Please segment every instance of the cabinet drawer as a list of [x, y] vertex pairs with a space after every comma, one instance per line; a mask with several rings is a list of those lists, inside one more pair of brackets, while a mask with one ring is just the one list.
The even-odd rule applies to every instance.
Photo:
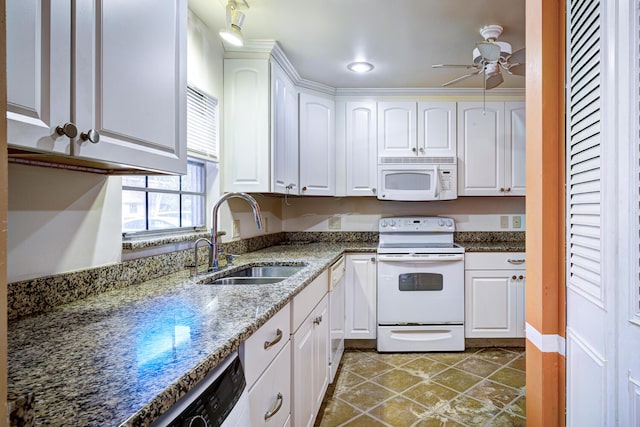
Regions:
[[328, 271], [325, 270], [295, 297], [292, 302], [291, 321], [291, 332], [294, 333], [318, 303], [328, 291]]
[[504, 269], [513, 270], [520, 270], [526, 268], [526, 258], [524, 252], [510, 252], [488, 253], [472, 253], [465, 253], [465, 270], [479, 270], [500, 270]]
[[240, 348], [239, 354], [244, 367], [246, 380], [248, 386], [250, 388], [283, 347], [287, 344], [290, 334], [290, 304], [288, 304], [264, 324], [252, 335], [246, 340]]
[[291, 406], [291, 354], [289, 340], [284, 347], [264, 373], [257, 381], [253, 387], [249, 389], [249, 399], [251, 419], [251, 426], [268, 426], [279, 427], [284, 426], [289, 418]]

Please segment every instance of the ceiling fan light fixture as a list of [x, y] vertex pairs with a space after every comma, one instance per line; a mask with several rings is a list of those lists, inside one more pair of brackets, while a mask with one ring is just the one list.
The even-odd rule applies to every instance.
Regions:
[[374, 69], [374, 65], [368, 62], [358, 61], [357, 62], [353, 62], [347, 65], [347, 68], [351, 71], [358, 73], [365, 73], [373, 70]]
[[236, 1], [230, 0], [226, 7], [226, 28], [220, 30], [219, 34], [222, 39], [235, 46], [243, 46], [244, 42], [244, 37], [241, 30], [245, 15], [237, 9]]

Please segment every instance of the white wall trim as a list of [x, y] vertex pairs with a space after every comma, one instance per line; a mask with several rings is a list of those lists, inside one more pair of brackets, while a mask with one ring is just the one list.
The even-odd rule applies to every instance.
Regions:
[[566, 354], [566, 345], [565, 338], [556, 334], [543, 334], [528, 323], [526, 323], [525, 330], [526, 338], [542, 352], [545, 353], [558, 353], [564, 357]]

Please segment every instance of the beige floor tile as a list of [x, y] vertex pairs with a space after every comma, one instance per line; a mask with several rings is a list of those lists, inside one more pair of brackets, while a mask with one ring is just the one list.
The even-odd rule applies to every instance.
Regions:
[[483, 359], [502, 365], [504, 365], [510, 362], [519, 356], [519, 353], [514, 352], [509, 350], [497, 348], [487, 348], [483, 349], [476, 353], [476, 356]]
[[323, 411], [317, 416], [321, 421], [321, 425], [326, 426], [337, 426], [344, 423], [357, 416], [363, 413], [344, 402], [338, 399], [332, 399], [327, 404]]
[[463, 371], [477, 375], [484, 378], [488, 376], [502, 367], [503, 366], [483, 359], [478, 357], [473, 356], [463, 360], [455, 365], [454, 367]]
[[526, 421], [524, 418], [511, 414], [504, 412], [502, 412], [495, 418], [490, 422], [490, 427], [526, 427]]
[[427, 416], [429, 412], [425, 407], [400, 396], [397, 396], [368, 411], [370, 415], [395, 427], [409, 427], [419, 420]]
[[401, 366], [411, 361], [421, 357], [421, 353], [380, 353], [375, 356], [376, 359], [389, 364], [396, 366]]
[[496, 407], [490, 404], [482, 403], [476, 400], [466, 396], [461, 396], [449, 403], [448, 407], [445, 408], [439, 412], [469, 426], [481, 426], [487, 423], [496, 415], [501, 411]]
[[344, 425], [344, 427], [376, 427], [380, 426], [385, 427], [388, 425], [383, 423], [382, 423], [367, 415], [361, 415], [361, 416], [351, 421]]
[[389, 364], [379, 361], [373, 358], [365, 357], [367, 358], [362, 358], [357, 361], [353, 363], [345, 364], [344, 368], [354, 373], [367, 378], [371, 378], [393, 368], [393, 366]]
[[491, 381], [485, 380], [475, 386], [466, 392], [465, 394], [474, 398], [482, 402], [490, 403], [500, 408], [503, 408], [519, 396], [519, 392], [512, 388]]
[[422, 378], [411, 374], [404, 370], [398, 369], [393, 369], [375, 377], [372, 381], [380, 385], [390, 389], [396, 392], [401, 392], [414, 385], [422, 381]]
[[366, 379], [362, 377], [347, 370], [342, 370], [337, 376], [335, 380], [334, 379], [336, 392], [342, 392], [359, 384], [365, 381]]
[[413, 427], [465, 427], [464, 425], [442, 415], [436, 414], [432, 414], [414, 424]]
[[453, 365], [475, 354], [479, 350], [475, 349], [459, 352], [451, 352], [429, 353], [425, 353], [425, 357], [427, 357], [442, 363]]
[[372, 382], [366, 382], [348, 390], [344, 393], [338, 394], [338, 397], [348, 403], [364, 411], [365, 411], [379, 404], [393, 396], [395, 393]]
[[430, 409], [436, 410], [445, 404], [450, 400], [458, 396], [458, 392], [454, 391], [434, 382], [431, 381], [427, 382], [422, 382], [404, 392], [403, 395], [411, 399], [416, 401]]
[[432, 376], [447, 369], [448, 369], [448, 365], [444, 364], [428, 358], [418, 358], [402, 366], [401, 365], [401, 369], [406, 371], [413, 375], [421, 377], [424, 380], [430, 380]]
[[482, 378], [472, 374], [470, 374], [455, 368], [450, 368], [432, 377], [434, 378], [432, 379], [440, 384], [457, 391], [461, 393], [467, 390], [474, 385], [482, 381]]
[[526, 398], [527, 397], [523, 396], [519, 398], [518, 398], [515, 402], [505, 408], [505, 411], [519, 416], [525, 417], [526, 415]]
[[507, 367], [505, 367], [497, 371], [489, 377], [490, 380], [518, 389], [523, 389], [525, 386], [525, 372]]
[[508, 365], [509, 367], [523, 371], [525, 371], [526, 367], [525, 366], [525, 356], [523, 355], [518, 357]]

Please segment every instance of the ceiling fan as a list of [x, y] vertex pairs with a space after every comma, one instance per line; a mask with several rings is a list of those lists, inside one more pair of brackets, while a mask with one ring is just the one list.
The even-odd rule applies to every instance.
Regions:
[[443, 84], [442, 86], [447, 86], [477, 75], [484, 74], [484, 89], [486, 90], [495, 88], [504, 81], [502, 70], [511, 75], [525, 76], [525, 47], [513, 52], [510, 43], [496, 40], [502, 34], [503, 26], [492, 24], [479, 29], [484, 41], [478, 42], [473, 50], [473, 64], [467, 65], [462, 65], [442, 64], [432, 65], [432, 68], [465, 68], [473, 71], [465, 75], [452, 80]]

